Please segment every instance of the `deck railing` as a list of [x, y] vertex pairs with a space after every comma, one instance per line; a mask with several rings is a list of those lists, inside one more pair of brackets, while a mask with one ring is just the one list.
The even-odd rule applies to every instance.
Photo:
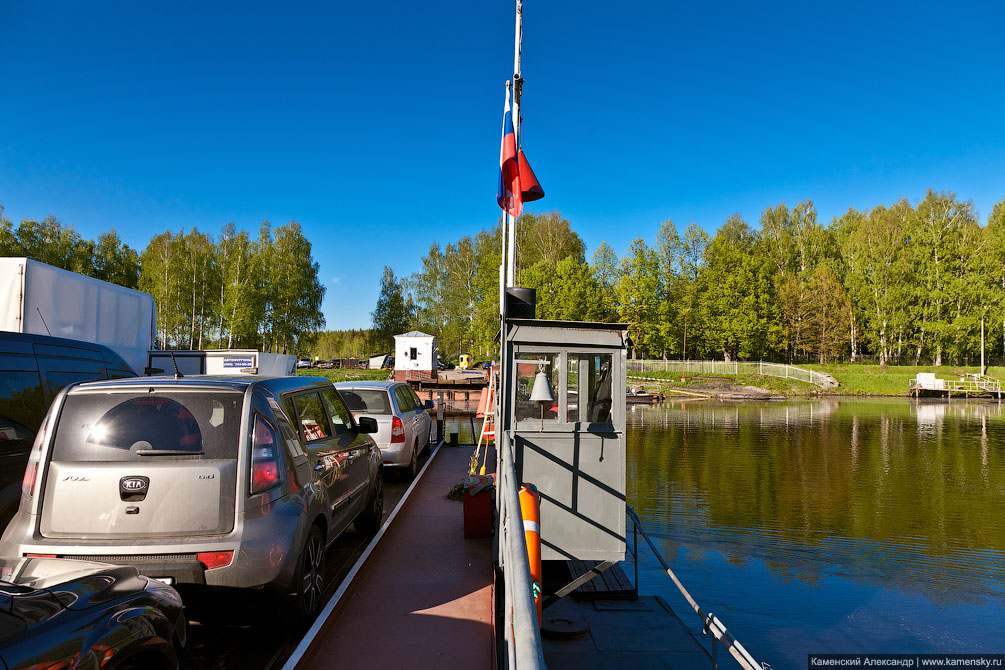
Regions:
[[498, 449], [502, 460], [497, 475], [498, 564], [504, 573], [504, 604], [502, 621], [497, 623], [503, 627], [505, 644], [507, 651], [506, 660], [508, 669], [531, 670], [544, 670], [545, 666], [527, 550], [523, 521], [519, 500], [520, 483], [517, 479], [512, 448], [512, 437], [509, 432], [499, 431]]
[[[637, 536], [641, 535], [652, 551], [658, 561], [681, 593], [703, 622], [703, 634], [711, 634], [717, 642], [722, 644], [744, 670], [763, 670], [770, 669], [770, 665], [758, 663], [736, 638], [728, 631], [723, 623], [711, 613], [707, 613], [702, 609], [683, 585], [652, 541], [634, 510], [629, 505], [626, 516], [632, 521], [634, 542], [629, 549], [634, 558], [636, 586], [638, 590], [638, 557]], [[713, 669], [718, 669], [718, 646], [714, 641], [711, 650]]]
[[627, 372], [663, 372], [685, 374], [716, 374], [725, 375], [758, 374], [799, 380], [822, 387], [827, 387], [835, 385], [832, 378], [809, 369], [783, 364], [760, 361], [664, 360], [627, 360]]
[[909, 389], [912, 394], [921, 391], [930, 390], [942, 392], [969, 393], [979, 394], [984, 393], [1002, 395], [1002, 384], [1001, 380], [978, 374], [967, 374], [962, 380], [950, 380], [933, 378], [926, 380], [917, 379], [909, 381]]

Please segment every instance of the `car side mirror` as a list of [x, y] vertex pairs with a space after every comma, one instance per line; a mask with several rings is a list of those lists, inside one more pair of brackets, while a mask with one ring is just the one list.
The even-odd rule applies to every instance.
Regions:
[[364, 416], [357, 419], [358, 432], [371, 434], [379, 432], [376, 419]]
[[425, 400], [423, 403], [423, 407], [427, 410], [436, 408], [435, 407], [435, 403], [431, 400]]

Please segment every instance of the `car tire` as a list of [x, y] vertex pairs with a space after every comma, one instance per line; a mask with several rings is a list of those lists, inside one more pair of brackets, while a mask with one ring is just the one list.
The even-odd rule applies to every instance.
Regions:
[[370, 495], [365, 508], [355, 519], [354, 524], [356, 531], [364, 535], [368, 535], [376, 533], [382, 523], [383, 511], [383, 500], [382, 477], [379, 472], [371, 488]]
[[413, 448], [409, 464], [406, 471], [406, 476], [408, 481], [413, 481], [416, 477], [419, 471], [419, 466], [418, 462], [419, 454], [418, 444], [413, 442]]
[[301, 624], [309, 622], [318, 614], [322, 605], [322, 597], [325, 586], [325, 546], [323, 534], [316, 524], [312, 526], [298, 560], [298, 568], [294, 579], [293, 614], [296, 621]]

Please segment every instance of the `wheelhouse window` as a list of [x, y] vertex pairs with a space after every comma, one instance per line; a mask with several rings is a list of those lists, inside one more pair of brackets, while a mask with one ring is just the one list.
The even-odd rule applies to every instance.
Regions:
[[[559, 372], [557, 368], [560, 356], [555, 353], [519, 353], [515, 364], [516, 382], [516, 421], [530, 420], [557, 421], [559, 417], [558, 406]], [[544, 384], [552, 399], [551, 401], [532, 400], [535, 384]], [[546, 390], [539, 386], [538, 391]], [[540, 381], [538, 375], [543, 373]]]
[[569, 353], [567, 361], [567, 421], [572, 422], [597, 423], [610, 423], [612, 419], [612, 368], [613, 360], [611, 354], [575, 354]]

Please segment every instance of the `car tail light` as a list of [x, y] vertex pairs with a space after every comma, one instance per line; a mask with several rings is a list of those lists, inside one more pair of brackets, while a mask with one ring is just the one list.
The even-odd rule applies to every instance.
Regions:
[[34, 488], [37, 475], [38, 463], [39, 462], [37, 457], [34, 452], [26, 468], [22, 483], [22, 493], [28, 497], [32, 497], [34, 493]]
[[259, 460], [256, 458], [252, 466], [252, 483], [251, 494], [253, 495], [264, 491], [276, 485], [279, 481], [279, 474], [278, 465], [274, 458], [269, 460]]
[[33, 497], [40, 462], [42, 445], [45, 440], [45, 435], [48, 424], [45, 420], [37, 433], [34, 441], [31, 452], [22, 481], [22, 494], [28, 497]]
[[260, 493], [277, 485], [280, 481], [280, 470], [276, 448], [277, 441], [275, 432], [271, 427], [260, 415], [256, 417], [252, 445], [251, 484], [251, 495]]
[[403, 443], [405, 440], [405, 434], [403, 424], [399, 417], [395, 416], [392, 422], [390, 443]]
[[231, 550], [224, 551], [202, 552], [197, 554], [197, 560], [204, 565], [206, 569], [222, 567], [230, 565], [232, 561], [234, 552]]
[[50, 554], [30, 553], [26, 553], [25, 556], [29, 558], [57, 558], [57, 554]]

